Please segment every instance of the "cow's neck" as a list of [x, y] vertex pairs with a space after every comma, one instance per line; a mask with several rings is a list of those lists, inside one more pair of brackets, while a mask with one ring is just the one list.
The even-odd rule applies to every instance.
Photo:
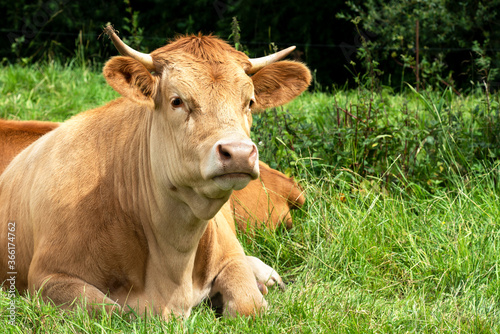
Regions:
[[169, 162], [161, 161], [156, 173], [152, 164], [158, 163], [158, 156], [170, 154], [168, 147], [162, 152], [152, 150], [152, 140], [158, 140], [154, 135], [154, 117], [154, 112], [145, 110], [134, 112], [140, 116], [135, 124], [130, 124], [129, 135], [127, 139], [121, 143], [120, 155], [126, 158], [121, 164], [116, 166], [118, 171], [126, 180], [120, 182], [124, 184], [127, 190], [119, 201], [125, 209], [131, 210], [140, 222], [147, 240], [150, 257], [148, 261], [154, 261], [150, 265], [159, 268], [177, 268], [168, 272], [178, 274], [178, 278], [170, 277], [175, 281], [191, 277], [196, 251], [200, 240], [206, 228], [210, 217], [205, 218], [201, 215], [210, 212], [209, 216], [218, 212], [227, 199], [212, 200], [196, 194], [191, 188], [173, 187], [169, 184], [168, 177], [158, 171], [168, 167]]
[[[208, 221], [197, 218], [193, 213], [190, 207], [164, 187], [159, 187], [153, 176], [151, 162], [150, 142], [153, 116], [151, 111], [145, 110], [129, 110], [126, 112], [135, 116], [121, 122], [120, 129], [121, 136], [112, 144], [114, 157], [112, 178], [114, 193], [118, 195], [119, 201], [117, 210], [124, 212], [126, 216], [133, 217], [134, 228], [140, 228], [143, 232], [147, 242], [148, 260], [148, 267], [161, 271], [161, 268], [169, 268], [169, 276], [172, 281], [179, 282], [191, 276], [194, 259], [198, 243], [206, 228]], [[116, 110], [120, 113], [120, 105]]]
[[153, 218], [151, 226], [157, 236], [162, 236], [161, 241], [167, 241], [169, 245], [175, 245], [177, 251], [181, 253], [194, 253], [209, 220], [213, 218], [227, 200], [230, 194], [226, 198], [210, 199], [201, 194], [198, 188], [205, 183], [197, 174], [201, 168], [196, 167], [198, 157], [191, 157], [192, 162], [186, 163], [191, 160], [186, 155], [196, 153], [183, 151], [187, 145], [178, 139], [179, 133], [178, 129], [172, 127], [164, 112], [157, 111], [150, 114], [149, 124], [150, 128], [149, 146], [150, 154], [147, 160], [150, 164], [151, 177], [150, 178], [155, 200], [155, 206], [152, 211], [156, 213]]

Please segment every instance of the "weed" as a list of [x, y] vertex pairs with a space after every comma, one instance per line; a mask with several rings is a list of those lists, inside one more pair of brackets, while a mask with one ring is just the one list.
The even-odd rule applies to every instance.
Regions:
[[131, 5], [130, 0], [123, 0], [126, 7], [126, 11], [130, 17], [124, 17], [124, 23], [123, 27], [124, 31], [130, 34], [128, 38], [124, 37], [123, 39], [125, 43], [135, 49], [139, 50], [143, 39], [143, 28], [139, 26], [139, 12], [133, 10]]

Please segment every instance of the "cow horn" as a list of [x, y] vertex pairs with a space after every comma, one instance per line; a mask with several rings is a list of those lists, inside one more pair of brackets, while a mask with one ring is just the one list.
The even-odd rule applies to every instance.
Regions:
[[111, 24], [108, 24], [104, 29], [104, 31], [112, 41], [114, 45], [121, 55], [126, 56], [132, 57], [140, 62], [150, 71], [155, 71], [155, 67], [153, 61], [153, 59], [150, 54], [146, 54], [135, 50], [130, 47], [123, 42], [117, 35], [115, 30]]
[[247, 74], [251, 74], [255, 73], [264, 67], [270, 64], [280, 60], [284, 58], [292, 52], [297, 47], [293, 46], [292, 46], [285, 49], [270, 55], [264, 57], [249, 59], [249, 60], [252, 65], [246, 72]]

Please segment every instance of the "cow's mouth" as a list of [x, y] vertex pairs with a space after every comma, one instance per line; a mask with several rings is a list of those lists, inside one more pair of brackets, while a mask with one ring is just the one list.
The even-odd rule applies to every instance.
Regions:
[[244, 188], [253, 178], [251, 174], [245, 173], [228, 173], [223, 175], [215, 176], [213, 180], [221, 190], [227, 191], [232, 190], [239, 190]]

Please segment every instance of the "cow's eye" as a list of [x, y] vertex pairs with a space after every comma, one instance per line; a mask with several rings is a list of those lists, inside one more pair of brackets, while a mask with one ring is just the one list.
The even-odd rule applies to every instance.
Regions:
[[249, 103], [249, 108], [250, 108], [254, 105], [255, 101], [253, 98], [252, 98]]
[[171, 99], [171, 103], [172, 107], [177, 108], [181, 107], [183, 104], [183, 102], [181, 98], [177, 97]]

